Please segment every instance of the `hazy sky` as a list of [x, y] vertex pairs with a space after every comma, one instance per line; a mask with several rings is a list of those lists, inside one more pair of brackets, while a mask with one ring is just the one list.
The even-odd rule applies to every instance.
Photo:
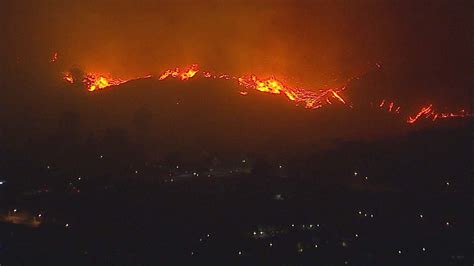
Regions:
[[235, 74], [256, 73], [262, 75], [274, 74], [290, 81], [316, 87], [346, 79], [377, 63], [382, 63], [386, 74], [386, 90], [398, 91], [402, 94], [423, 93], [437, 98], [450, 97], [455, 93], [464, 97], [471, 86], [472, 62], [472, 1], [239, 1], [193, 1], [189, 0], [163, 1], [128, 1], [124, 0], [104, 1], [30, 1], [10, 1], [3, 4], [5, 48], [9, 62], [21, 57], [30, 60], [46, 60], [53, 51], [58, 51], [65, 65], [81, 65], [87, 70], [109, 72], [116, 75], [127, 76], [159, 72], [166, 68], [198, 63], [207, 69]]

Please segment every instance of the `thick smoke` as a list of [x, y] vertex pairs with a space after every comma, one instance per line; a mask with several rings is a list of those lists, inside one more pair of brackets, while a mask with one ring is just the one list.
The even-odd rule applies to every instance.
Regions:
[[469, 74], [471, 53], [470, 10], [450, 1], [431, 1], [424, 3], [377, 1], [247, 1], [124, 1], [53, 1], [17, 1], [4, 4], [5, 37], [8, 62], [16, 62], [19, 58], [28, 62], [46, 60], [52, 51], [58, 51], [64, 63], [69, 65], [80, 64], [87, 71], [105, 72], [124, 77], [156, 73], [168, 68], [198, 63], [208, 69], [239, 75], [253, 73], [260, 75], [277, 75], [296, 85], [304, 85], [315, 87], [338, 83], [357, 74], [376, 63], [381, 63], [387, 75], [375, 86], [404, 97], [422, 96], [438, 100], [465, 98], [470, 82]]

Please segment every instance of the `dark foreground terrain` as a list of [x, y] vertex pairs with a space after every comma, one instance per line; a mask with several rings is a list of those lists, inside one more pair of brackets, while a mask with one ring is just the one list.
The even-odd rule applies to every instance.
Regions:
[[4, 146], [0, 179], [0, 265], [470, 265], [472, 261], [472, 142], [470, 125], [464, 126], [423, 130], [404, 137], [371, 143], [341, 143], [337, 148], [303, 158], [278, 159], [264, 159], [260, 156], [231, 156], [191, 163], [177, 158], [143, 162], [131, 156], [129, 162], [112, 159], [100, 153], [90, 156], [68, 153], [52, 162], [46, 149], [38, 158], [32, 144], [29, 153]]

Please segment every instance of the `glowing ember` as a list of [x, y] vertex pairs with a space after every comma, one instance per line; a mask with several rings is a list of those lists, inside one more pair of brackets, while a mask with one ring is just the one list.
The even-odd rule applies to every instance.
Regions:
[[332, 93], [334, 97], [344, 104], [346, 104], [345, 100], [337, 93], [335, 91], [331, 90]]
[[392, 101], [389, 105], [389, 107], [388, 111], [391, 112], [393, 108], [394, 104]]
[[54, 52], [51, 57], [50, 59], [50, 63], [54, 63], [59, 59], [59, 55], [58, 52]]
[[474, 116], [474, 114], [470, 114], [465, 112], [465, 110], [460, 110], [459, 112], [455, 113], [451, 112], [447, 113], [441, 113], [435, 112], [435, 111], [432, 106], [432, 104], [429, 105], [421, 108], [421, 109], [415, 116], [411, 116], [407, 119], [407, 123], [412, 124], [416, 122], [421, 118], [425, 118], [427, 119], [431, 118], [433, 122], [437, 119], [452, 118], [457, 118], [470, 117]]
[[[112, 86], [116, 86], [128, 82], [132, 80], [143, 79], [152, 77], [149, 75], [137, 78], [129, 79], [125, 79], [113, 78], [108, 75], [101, 75], [93, 73], [88, 73], [85, 77], [82, 82], [87, 87], [88, 91], [94, 91], [103, 89]], [[64, 72], [63, 79], [69, 83], [73, 84], [75, 81], [71, 73], [69, 72]]]
[[63, 79], [67, 82], [72, 84], [74, 83], [74, 79], [71, 73], [69, 72], [64, 72], [63, 77]]
[[[399, 114], [400, 112], [400, 106], [396, 106], [395, 103], [396, 102], [391, 101], [393, 102], [388, 103], [384, 98], [379, 105], [379, 108], [384, 110], [386, 109], [386, 111], [391, 113], [395, 113]], [[387, 103], [389, 104], [386, 105], [384, 104]], [[387, 107], [385, 109], [385, 105]]]
[[382, 101], [379, 106], [381, 109], [383, 107], [385, 103], [385, 99], [383, 100]]
[[417, 116], [411, 117], [411, 116], [407, 119], [407, 123], [415, 123], [421, 116], [425, 115], [429, 115], [432, 111], [432, 105], [430, 104], [429, 106], [425, 107], [422, 108], [416, 115]]

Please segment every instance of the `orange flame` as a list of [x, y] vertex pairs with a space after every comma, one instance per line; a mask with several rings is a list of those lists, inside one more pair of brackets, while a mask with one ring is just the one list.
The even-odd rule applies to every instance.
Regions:
[[[200, 72], [202, 78], [212, 78], [230, 80], [236, 80], [238, 84], [247, 89], [254, 89], [260, 92], [278, 95], [279, 93], [297, 104], [302, 103], [305, 108], [314, 109], [320, 108], [326, 104], [333, 104], [331, 99], [335, 99], [346, 106], [348, 102], [341, 96], [341, 92], [345, 90], [345, 86], [337, 88], [327, 88], [316, 91], [299, 88], [293, 88], [285, 84], [274, 77], [262, 79], [254, 75], [239, 77], [235, 77], [225, 74], [215, 74], [205, 71], [200, 71], [197, 64], [194, 64], [189, 67], [182, 70], [178, 68], [166, 70], [157, 79], [164, 80], [170, 77], [185, 81], [195, 77]], [[86, 85], [90, 92], [122, 84], [132, 80], [147, 78], [151, 77], [150, 75], [132, 79], [123, 79], [113, 78], [108, 75], [100, 75], [93, 73], [88, 73], [82, 82]], [[469, 114], [462, 110], [457, 113], [438, 113], [433, 110], [432, 104], [421, 108], [421, 109], [416, 115], [407, 117], [406, 123], [412, 124], [420, 120], [420, 118], [430, 118], [434, 121], [443, 118], [449, 118], [473, 116], [473, 114]], [[391, 113], [400, 114], [401, 106], [396, 106], [394, 102], [389, 102], [384, 99], [379, 103], [379, 108], [384, 109]], [[63, 79], [70, 84], [75, 82], [74, 78], [70, 72], [64, 72]], [[240, 95], [247, 95], [248, 91], [240, 91]], [[352, 108], [352, 105], [347, 105]]]
[[338, 99], [341, 103], [346, 104], [345, 100], [336, 92], [341, 91], [345, 88], [344, 87], [340, 89], [328, 89], [321, 92], [317, 92], [296, 88], [291, 88], [285, 85], [276, 79], [274, 78], [270, 78], [261, 80], [253, 75], [249, 77], [244, 77], [238, 78], [239, 84], [247, 88], [251, 88], [263, 92], [274, 94], [279, 94], [283, 93], [289, 100], [297, 102], [303, 102], [306, 108], [315, 109], [321, 107], [325, 99], [327, 103], [332, 104], [327, 97], [327, 93], [331, 93], [334, 98]]
[[[248, 89], [254, 89], [263, 92], [273, 94], [283, 94], [291, 101], [298, 103], [303, 103], [306, 108], [315, 109], [320, 108], [324, 103], [332, 104], [329, 98], [334, 98], [345, 105], [347, 103], [339, 93], [346, 87], [321, 90], [317, 92], [298, 88], [291, 88], [275, 78], [260, 79], [254, 75], [239, 78], [230, 76], [226, 74], [222, 74], [216, 75], [209, 72], [201, 72], [203, 78], [215, 78], [229, 80], [237, 80], [238, 84]], [[86, 76], [83, 82], [87, 87], [89, 91], [93, 91], [103, 89], [108, 87], [122, 84], [131, 80], [113, 78], [108, 76], [91, 73]], [[194, 77], [200, 71], [197, 64], [196, 64], [182, 70], [178, 68], [166, 70], [159, 76], [158, 80], [164, 80], [170, 77], [182, 80], [188, 80]], [[75, 83], [70, 73], [65, 73], [64, 78], [68, 83]]]
[[346, 104], [345, 100], [337, 93], [335, 91], [331, 90], [332, 93], [334, 97], [344, 104]]
[[396, 103], [392, 101], [386, 106], [388, 107], [384, 108], [385, 103], [387, 103], [389, 102], [385, 100], [387, 99], [383, 99], [379, 105], [379, 108], [383, 110], [385, 110], [390, 113], [395, 113], [399, 114], [400, 112], [401, 107], [394, 104]]
[[184, 71], [180, 71], [180, 69], [178, 68], [173, 69], [175, 70], [166, 70], [159, 78], [159, 80], [163, 80], [169, 77], [170, 76], [174, 78], [178, 78], [182, 80], [187, 80], [193, 77], [199, 72], [197, 64], [193, 64], [193, 65]]
[[112, 86], [116, 86], [124, 83], [130, 80], [127, 80], [117, 79], [104, 76], [105, 75], [98, 75], [94, 74], [90, 73], [92, 74], [88, 74], [84, 80], [84, 82], [87, 86], [89, 91], [93, 91], [103, 89]]
[[470, 117], [474, 116], [474, 114], [466, 113], [465, 110], [460, 110], [459, 112], [455, 113], [452, 112], [448, 113], [441, 113], [435, 112], [433, 108], [431, 103], [429, 106], [423, 107], [421, 109], [415, 116], [411, 116], [407, 119], [407, 123], [412, 124], [418, 121], [421, 117], [428, 118], [432, 118], [432, 121], [434, 121], [437, 119], [452, 118], [457, 118]]
[[238, 80], [240, 84], [246, 87], [251, 87], [257, 90], [262, 92], [266, 92], [274, 94], [279, 94], [282, 92], [292, 101], [296, 100], [297, 96], [294, 92], [286, 87], [280, 82], [277, 80], [273, 78], [268, 79], [264, 80], [259, 80], [256, 76], [252, 76], [248, 79], [240, 78]]
[[411, 124], [416, 122], [422, 115], [426, 115], [432, 112], [432, 104], [428, 105], [430, 106], [422, 107], [421, 110], [413, 117], [409, 117], [406, 122]]
[[74, 83], [74, 79], [71, 73], [69, 72], [64, 72], [63, 75], [63, 79], [67, 82], [72, 84]]

